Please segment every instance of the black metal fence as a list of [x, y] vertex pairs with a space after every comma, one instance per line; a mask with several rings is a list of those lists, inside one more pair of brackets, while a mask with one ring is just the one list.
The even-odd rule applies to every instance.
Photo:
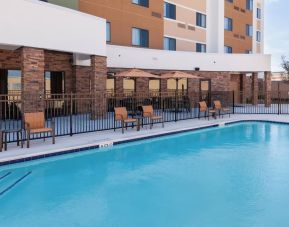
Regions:
[[[0, 130], [6, 130], [23, 128], [23, 112], [31, 112], [44, 111], [48, 127], [53, 120], [55, 122], [56, 132], [57, 136], [67, 135], [113, 129], [115, 125], [114, 112], [114, 107], [126, 107], [130, 116], [142, 115], [142, 105], [152, 105], [156, 115], [162, 115], [165, 122], [170, 122], [197, 118], [199, 114], [198, 102], [202, 101], [206, 101], [209, 108], [213, 108], [213, 100], [220, 100], [223, 106], [227, 108], [231, 108], [231, 113], [242, 114], [289, 114], [289, 93], [284, 91], [280, 91], [270, 94], [271, 98], [271, 106], [265, 106], [265, 94], [259, 94], [257, 103], [253, 103], [253, 99], [251, 94], [235, 93], [231, 91], [217, 91], [213, 92], [196, 93], [178, 92], [153, 92], [145, 94], [135, 94], [131, 93], [117, 94], [110, 92], [103, 94], [99, 93], [87, 94], [61, 94], [33, 95], [25, 96], [18, 94], [0, 95]], [[16, 137], [13, 133], [8, 136], [8, 142], [14, 142]], [[120, 122], [116, 122], [116, 127], [121, 128]], [[144, 119], [144, 124], [148, 124], [148, 119]], [[44, 137], [48, 135], [38, 135], [38, 137]]]

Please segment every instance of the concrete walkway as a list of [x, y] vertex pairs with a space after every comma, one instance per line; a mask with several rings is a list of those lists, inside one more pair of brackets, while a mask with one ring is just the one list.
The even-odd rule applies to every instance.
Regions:
[[24, 148], [22, 149], [16, 146], [16, 143], [8, 144], [8, 151], [0, 152], [0, 164], [4, 162], [32, 157], [41, 155], [45, 155], [53, 153], [57, 153], [69, 150], [79, 149], [79, 148], [95, 146], [142, 138], [186, 130], [190, 130], [209, 126], [216, 125], [243, 120], [265, 120], [269, 121], [289, 123], [289, 115], [245, 115], [235, 114], [230, 117], [225, 115], [224, 118], [210, 119], [210, 121], [203, 119], [199, 120], [199, 119], [188, 120], [166, 123], [163, 129], [160, 124], [154, 125], [153, 129], [149, 130], [149, 126], [145, 126], [140, 131], [130, 128], [122, 134], [119, 128], [115, 133], [114, 130], [74, 135], [72, 136], [57, 137], [55, 146], [51, 144], [51, 139], [47, 139], [44, 141], [41, 139], [31, 141], [31, 149]]

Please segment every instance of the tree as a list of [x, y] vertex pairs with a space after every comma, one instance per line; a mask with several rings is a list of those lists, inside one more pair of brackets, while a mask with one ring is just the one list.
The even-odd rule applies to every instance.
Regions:
[[289, 61], [285, 58], [287, 57], [283, 55], [281, 58], [282, 58], [282, 61], [281, 66], [284, 70], [284, 78], [285, 80], [289, 80]]

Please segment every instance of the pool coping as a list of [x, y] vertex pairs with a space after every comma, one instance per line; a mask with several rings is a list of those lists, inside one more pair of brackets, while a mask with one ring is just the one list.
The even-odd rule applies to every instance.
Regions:
[[[138, 141], [145, 140], [153, 138], [162, 137], [182, 133], [194, 131], [222, 126], [248, 122], [261, 122], [276, 123], [289, 125], [289, 122], [285, 122], [280, 120], [275, 120], [253, 119], [245, 119], [239, 120], [229, 120], [225, 122], [216, 122], [218, 123], [209, 122], [205, 125], [201, 126], [194, 126], [182, 129], [171, 130], [171, 131], [153, 133], [150, 135], [141, 135], [128, 139], [127, 138], [123, 139], [117, 139], [110, 141], [106, 141], [114, 144], [115, 145]], [[10, 157], [0, 161], [0, 166], [4, 166], [36, 160], [42, 159], [69, 154], [78, 153], [94, 149], [100, 149], [101, 144], [106, 142], [97, 142], [95, 143], [89, 144], [60, 149], [54, 150], [55, 151], [42, 152], [31, 154], [27, 154], [20, 157]]]

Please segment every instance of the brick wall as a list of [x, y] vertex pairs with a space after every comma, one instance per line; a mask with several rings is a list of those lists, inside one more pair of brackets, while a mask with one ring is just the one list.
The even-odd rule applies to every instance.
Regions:
[[21, 63], [22, 76], [21, 81], [22, 91], [22, 99], [24, 103], [23, 108], [24, 106], [23, 112], [33, 112], [44, 111], [44, 104], [43, 100], [44, 92], [44, 50], [40, 49], [24, 47], [21, 50], [21, 59], [22, 65]]
[[74, 82], [75, 92], [78, 94], [86, 94], [90, 93], [91, 79], [92, 69], [91, 67], [81, 66], [74, 66], [74, 79], [73, 84]]
[[95, 99], [92, 106], [92, 118], [103, 117], [106, 112], [107, 108], [107, 105], [105, 97], [106, 86], [107, 72], [107, 61], [106, 57], [96, 56], [91, 56], [91, 65], [92, 69], [91, 78], [91, 85], [92, 91], [95, 95]]
[[148, 95], [149, 93], [149, 78], [137, 78], [136, 81], [136, 86], [135, 84], [136, 89], [136, 93], [142, 94], [144, 95]]
[[0, 48], [0, 68], [3, 69], [9, 69], [20, 70], [21, 68], [21, 52], [19, 49], [14, 51], [5, 50], [1, 50]]
[[45, 50], [44, 55], [45, 53], [45, 71], [59, 71], [64, 72], [65, 78], [64, 82], [65, 84], [65, 91], [66, 93], [75, 92], [75, 80], [74, 76], [72, 63], [73, 57], [73, 55], [69, 53], [66, 53], [54, 51], [49, 51]]

